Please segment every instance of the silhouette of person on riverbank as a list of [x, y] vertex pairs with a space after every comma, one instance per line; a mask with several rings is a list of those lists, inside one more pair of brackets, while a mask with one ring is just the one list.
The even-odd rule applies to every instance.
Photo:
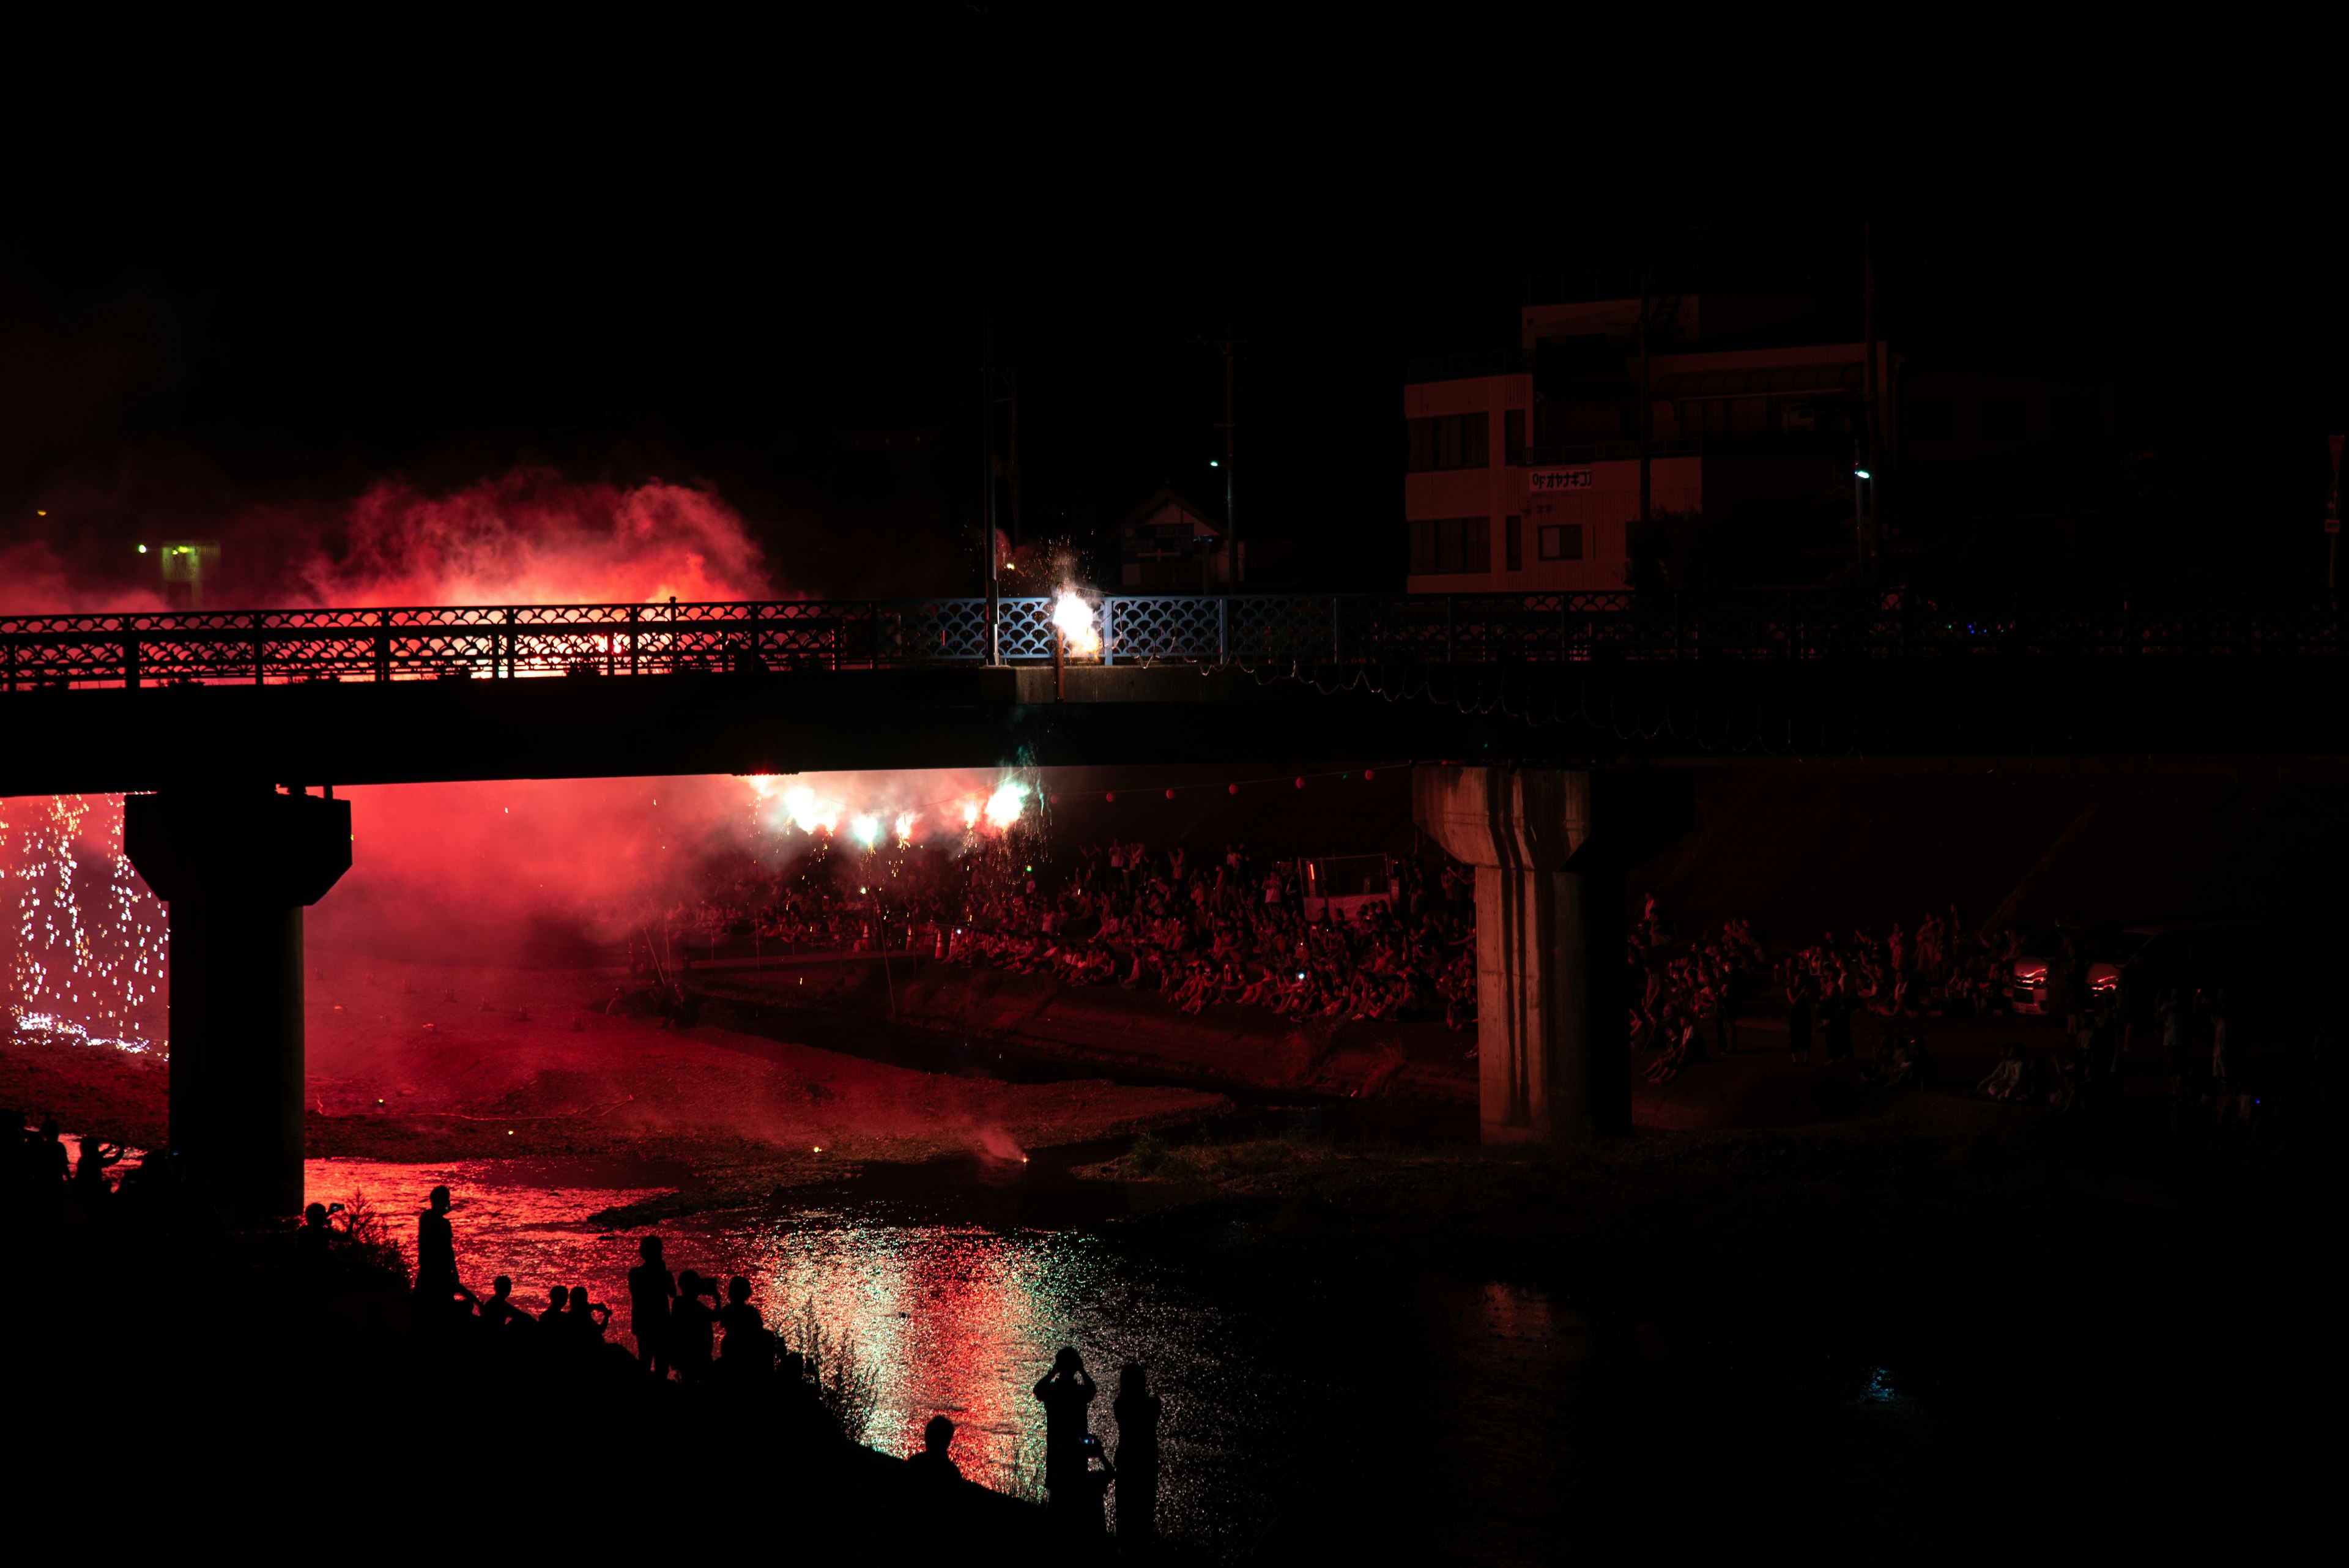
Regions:
[[574, 1284], [571, 1291], [571, 1303], [566, 1317], [574, 1345], [584, 1353], [595, 1351], [603, 1344], [612, 1311], [606, 1304], [591, 1301], [587, 1289], [584, 1284]]
[[527, 1313], [510, 1299], [513, 1282], [510, 1276], [502, 1274], [494, 1278], [492, 1297], [478, 1303], [483, 1330], [494, 1335], [511, 1328], [532, 1325], [534, 1322]]
[[451, 1296], [459, 1283], [453, 1249], [453, 1229], [447, 1217], [452, 1199], [447, 1186], [435, 1186], [429, 1195], [429, 1207], [419, 1214], [418, 1231], [418, 1259], [415, 1290], [418, 1296], [438, 1303]]
[[628, 1271], [631, 1310], [631, 1329], [636, 1343], [639, 1366], [658, 1379], [667, 1379], [671, 1365], [668, 1346], [672, 1300], [678, 1295], [678, 1284], [663, 1259], [663, 1243], [658, 1236], [647, 1236], [639, 1242], [641, 1263]]
[[315, 1273], [325, 1267], [329, 1258], [331, 1238], [330, 1213], [326, 1204], [313, 1201], [305, 1207], [302, 1224], [296, 1231], [296, 1251], [299, 1263], [305, 1272]]
[[936, 1487], [963, 1480], [958, 1467], [950, 1457], [949, 1449], [956, 1428], [951, 1419], [943, 1415], [936, 1415], [925, 1425], [923, 1450], [908, 1459], [909, 1468], [925, 1482]]
[[1078, 1458], [1081, 1468], [1062, 1491], [1075, 1494], [1063, 1504], [1056, 1494], [1055, 1504], [1059, 1504], [1064, 1538], [1073, 1541], [1098, 1541], [1107, 1535], [1105, 1500], [1110, 1486], [1117, 1480], [1119, 1472], [1109, 1458], [1099, 1437], [1087, 1432], [1081, 1440]]
[[1117, 1534], [1121, 1548], [1154, 1538], [1160, 1459], [1158, 1428], [1163, 1407], [1161, 1399], [1147, 1388], [1145, 1369], [1137, 1363], [1126, 1363], [1121, 1369], [1119, 1392], [1112, 1405], [1119, 1435], [1116, 1460], [1119, 1502]]
[[36, 1218], [46, 1223], [55, 1224], [59, 1216], [70, 1160], [63, 1144], [58, 1123], [51, 1117], [43, 1119], [36, 1135], [25, 1147], [26, 1197]]
[[123, 1158], [128, 1151], [125, 1146], [92, 1137], [83, 1140], [71, 1181], [72, 1195], [87, 1215], [95, 1215], [113, 1195], [106, 1179], [107, 1168]]
[[712, 1366], [716, 1312], [700, 1298], [716, 1296], [715, 1283], [688, 1269], [678, 1276], [678, 1295], [670, 1315], [668, 1354], [683, 1383], [701, 1383], [709, 1376]]
[[1063, 1346], [1057, 1354], [1052, 1369], [1034, 1386], [1034, 1395], [1045, 1407], [1047, 1417], [1045, 1480], [1051, 1504], [1057, 1511], [1077, 1506], [1086, 1469], [1085, 1442], [1088, 1436], [1088, 1409], [1098, 1390], [1084, 1368], [1081, 1355], [1073, 1347]]
[[773, 1338], [757, 1308], [749, 1302], [752, 1288], [746, 1277], [738, 1275], [728, 1281], [727, 1303], [718, 1314], [718, 1321], [725, 1334], [720, 1356], [728, 1376], [739, 1378], [757, 1377], [773, 1369]]

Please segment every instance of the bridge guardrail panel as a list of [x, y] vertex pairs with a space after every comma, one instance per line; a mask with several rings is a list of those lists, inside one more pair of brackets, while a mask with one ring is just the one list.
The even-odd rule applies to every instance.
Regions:
[[[2344, 653], [2337, 602], [2316, 595], [2132, 589], [2074, 594], [1852, 595], [1803, 590], [1767, 599], [1677, 599], [1629, 594], [1107, 596], [1099, 609], [1107, 659], [1269, 664], [1373, 660], [1471, 663], [1609, 659], [1895, 659], [2038, 657], [2302, 657]], [[512, 676], [771, 667], [884, 668], [982, 659], [988, 643], [982, 598], [883, 601], [777, 601], [616, 606], [409, 607], [0, 617], [8, 691], [43, 686], [427, 679], [458, 669]], [[1054, 639], [1049, 598], [1021, 596], [999, 600], [1001, 652], [1014, 661], [1049, 661]]]

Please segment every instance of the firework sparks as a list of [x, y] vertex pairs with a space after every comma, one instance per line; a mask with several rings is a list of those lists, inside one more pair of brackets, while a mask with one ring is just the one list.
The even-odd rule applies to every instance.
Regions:
[[[0, 810], [31, 813], [16, 828], [0, 815], [0, 878], [13, 885], [16, 905], [9, 1006], [15, 1028], [141, 1051], [163, 1044], [156, 1005], [163, 997], [169, 930], [161, 905], [138, 880], [121, 845], [122, 796], [65, 795], [0, 803]], [[76, 884], [93, 871], [103, 874], [104, 885], [81, 892]]]

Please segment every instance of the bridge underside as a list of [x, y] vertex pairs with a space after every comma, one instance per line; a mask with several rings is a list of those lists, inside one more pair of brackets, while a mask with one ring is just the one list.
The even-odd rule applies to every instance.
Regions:
[[1573, 761], [1696, 755], [2339, 754], [2349, 748], [2349, 691], [2334, 661], [2259, 658], [1599, 662], [1533, 666], [1345, 665], [1275, 671], [1213, 666], [951, 669], [46, 690], [0, 697], [13, 742], [0, 751], [0, 795], [295, 784], [357, 784], [511, 778], [1177, 762], [1251, 763], [1311, 757]]

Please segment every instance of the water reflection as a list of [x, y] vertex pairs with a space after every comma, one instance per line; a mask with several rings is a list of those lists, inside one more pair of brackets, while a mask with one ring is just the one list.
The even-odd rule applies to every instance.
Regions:
[[[664, 1226], [670, 1267], [751, 1279], [754, 1300], [770, 1323], [788, 1325], [810, 1302], [830, 1334], [845, 1334], [878, 1374], [879, 1401], [867, 1440], [887, 1452], [911, 1453], [928, 1417], [945, 1412], [958, 1423], [955, 1453], [967, 1476], [1002, 1490], [1034, 1483], [1041, 1469], [1042, 1412], [1030, 1391], [1061, 1345], [1076, 1345], [1102, 1386], [1092, 1426], [1114, 1449], [1118, 1436], [1111, 1402], [1118, 1366], [1129, 1358], [1147, 1365], [1164, 1398], [1161, 1529], [1201, 1536], [1229, 1528], [1228, 1510], [1207, 1507], [1205, 1493], [1226, 1470], [1222, 1442], [1262, 1418], [1237, 1363], [1231, 1319], [1164, 1270], [1127, 1254], [1088, 1231], [997, 1226], [904, 1216], [900, 1205], [833, 1198], [764, 1213], [698, 1218]], [[362, 1194], [412, 1257], [416, 1217], [435, 1184], [450, 1187], [460, 1276], [477, 1288], [500, 1272], [512, 1276], [516, 1298], [536, 1310], [553, 1284], [582, 1284], [616, 1309], [614, 1335], [626, 1334], [626, 1275], [643, 1229], [610, 1230], [586, 1222], [598, 1210], [659, 1194], [642, 1168], [576, 1164], [558, 1171], [493, 1161], [428, 1166], [318, 1159], [306, 1168], [310, 1199], [347, 1202]]]

